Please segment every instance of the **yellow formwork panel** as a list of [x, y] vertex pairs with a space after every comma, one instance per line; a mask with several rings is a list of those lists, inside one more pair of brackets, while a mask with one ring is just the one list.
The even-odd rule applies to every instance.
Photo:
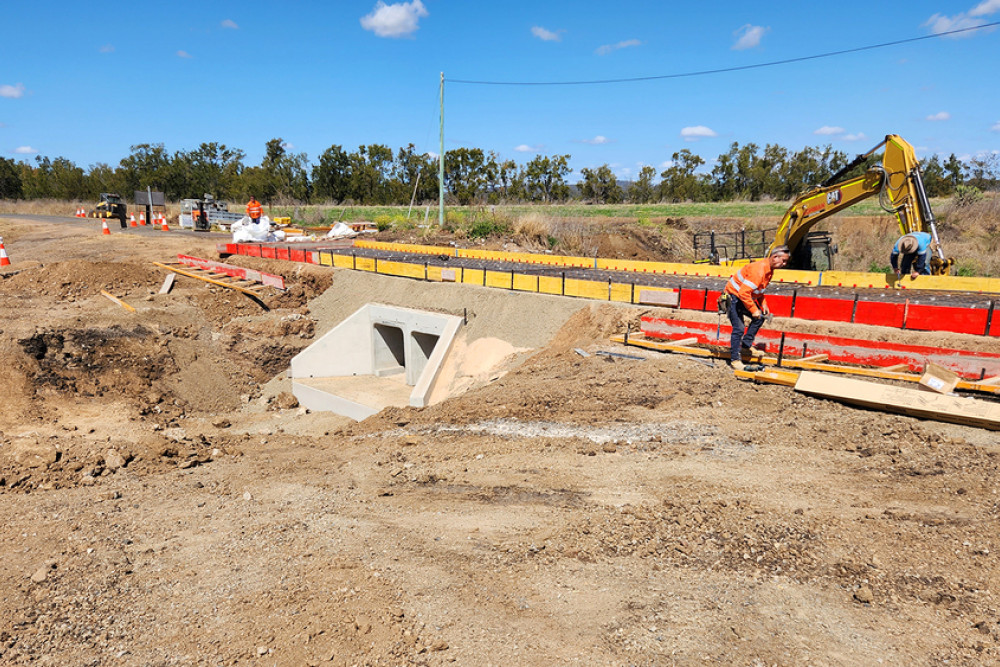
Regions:
[[375, 270], [375, 261], [373, 258], [365, 257], [355, 257], [354, 260], [354, 267], [358, 270], [374, 272]]
[[486, 271], [485, 284], [488, 287], [508, 289], [512, 289], [512, 276], [511, 272]]
[[610, 289], [609, 300], [619, 302], [631, 303], [633, 291], [633, 284], [616, 283], [612, 283]]
[[640, 273], [675, 275], [729, 277], [734, 270], [730, 267], [706, 264], [690, 264], [612, 259], [597, 259], [597, 268], [603, 270], [626, 271]]
[[534, 292], [538, 292], [538, 276], [536, 275], [520, 274], [514, 273], [513, 289], [519, 291]]
[[354, 258], [350, 256], [338, 255], [333, 255], [333, 266], [339, 268], [354, 268]]
[[382, 274], [413, 278], [424, 279], [424, 269], [423, 265], [382, 260], [378, 262], [377, 272]]
[[459, 282], [470, 284], [483, 285], [485, 271], [480, 269], [459, 269], [456, 278]]
[[565, 295], [569, 296], [599, 300], [608, 300], [609, 287], [607, 282], [590, 281], [574, 279], [567, 279], [565, 282]]
[[816, 286], [820, 284], [822, 274], [820, 272], [793, 270], [779, 269], [774, 272], [771, 281], [772, 284], [779, 283], [800, 283], [805, 285]]
[[444, 267], [436, 266], [430, 266], [430, 264], [427, 268], [427, 274], [426, 279], [429, 281], [442, 281], [442, 271]]
[[882, 288], [891, 287], [895, 277], [893, 274], [842, 271], [824, 271], [821, 275], [821, 284], [825, 286], [861, 287], [866, 288]]
[[319, 252], [315, 254], [317, 254], [317, 264], [324, 266], [335, 266], [333, 256], [327, 253]]
[[538, 276], [538, 292], [548, 294], [562, 295], [562, 278], [560, 277]]

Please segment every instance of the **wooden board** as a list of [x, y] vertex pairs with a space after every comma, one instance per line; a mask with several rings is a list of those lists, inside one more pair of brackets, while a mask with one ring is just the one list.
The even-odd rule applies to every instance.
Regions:
[[944, 395], [814, 372], [803, 371], [795, 385], [796, 391], [872, 409], [993, 430], [1000, 430], [1000, 405], [975, 399]]

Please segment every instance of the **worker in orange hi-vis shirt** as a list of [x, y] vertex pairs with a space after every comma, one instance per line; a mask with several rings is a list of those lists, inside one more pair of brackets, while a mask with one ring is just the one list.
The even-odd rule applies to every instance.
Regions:
[[263, 210], [261, 205], [254, 196], [251, 196], [246, 208], [247, 215], [249, 216], [254, 224], [257, 224], [262, 216]]
[[[774, 270], [786, 267], [789, 259], [789, 248], [783, 245], [772, 249], [768, 257], [745, 265], [734, 274], [726, 285], [725, 292], [728, 297], [727, 313], [732, 327], [730, 364], [734, 369], [743, 370], [744, 366], [741, 357], [744, 349], [750, 354], [756, 334], [770, 315], [764, 296], [764, 291], [771, 279]], [[750, 317], [751, 321], [748, 327], [744, 328], [744, 317]]]

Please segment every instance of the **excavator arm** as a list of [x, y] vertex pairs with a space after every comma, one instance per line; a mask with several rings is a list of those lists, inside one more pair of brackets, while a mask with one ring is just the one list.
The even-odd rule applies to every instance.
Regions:
[[[823, 219], [872, 196], [878, 195], [883, 209], [895, 215], [902, 235], [913, 232], [925, 231], [931, 234], [935, 242], [936, 254], [930, 261], [932, 274], [946, 276], [955, 260], [945, 258], [938, 238], [934, 217], [926, 193], [913, 147], [897, 135], [887, 135], [884, 140], [866, 153], [860, 155], [821, 185], [801, 194], [786, 211], [776, 232], [772, 246], [787, 245], [792, 253], [792, 265], [796, 265], [796, 255], [810, 229]], [[870, 168], [861, 176], [840, 181], [842, 177], [884, 147], [883, 164]]]

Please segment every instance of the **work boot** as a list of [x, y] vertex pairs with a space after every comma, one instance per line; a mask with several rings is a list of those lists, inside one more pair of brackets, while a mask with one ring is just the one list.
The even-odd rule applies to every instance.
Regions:
[[736, 360], [734, 361], [730, 361], [730, 366], [735, 370], [743, 371], [746, 367], [742, 360]]
[[761, 350], [751, 347], [741, 346], [741, 358], [750, 361], [758, 361], [763, 358], [764, 354]]

